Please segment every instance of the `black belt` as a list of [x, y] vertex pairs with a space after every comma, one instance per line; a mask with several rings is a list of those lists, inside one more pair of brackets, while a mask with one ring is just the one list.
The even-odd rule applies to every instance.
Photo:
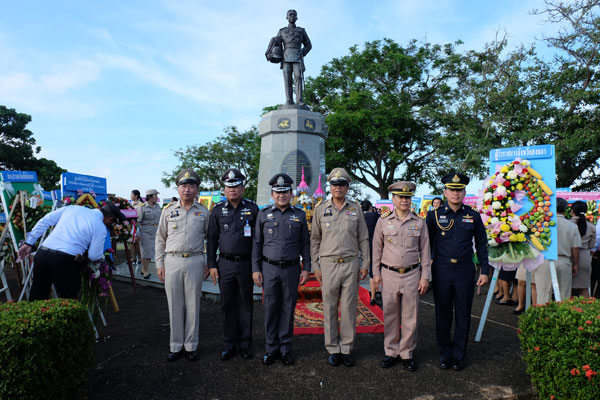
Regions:
[[250, 255], [249, 254], [245, 255], [228, 255], [223, 253], [219, 253], [219, 257], [231, 261], [238, 262], [248, 260], [250, 259]]
[[436, 262], [440, 262], [440, 261], [444, 263], [459, 264], [471, 262], [469, 263], [473, 263], [473, 259], [472, 254], [470, 257], [464, 258], [453, 258], [441, 256], [436, 256], [435, 259]]
[[272, 260], [264, 256], [263, 255], [262, 260], [269, 264], [280, 267], [281, 268], [287, 268], [285, 267], [293, 266], [299, 264], [299, 260], [298, 258], [293, 260], [286, 260], [278, 261]]
[[381, 264], [381, 267], [385, 268], [392, 271], [402, 274], [404, 274], [412, 270], [420, 267], [420, 263], [418, 263], [408, 267], [403, 267], [399, 268], [393, 267], [383, 264]]
[[75, 256], [64, 252], [52, 249], [47, 248], [47, 247], [42, 246], [37, 250], [40, 251], [44, 251], [50, 253], [62, 255], [64, 256], [75, 257]]

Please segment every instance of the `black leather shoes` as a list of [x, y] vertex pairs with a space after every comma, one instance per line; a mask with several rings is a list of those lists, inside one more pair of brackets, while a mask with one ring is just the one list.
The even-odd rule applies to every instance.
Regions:
[[167, 360], [171, 362], [176, 360], [180, 358], [183, 354], [183, 351], [178, 351], [180, 352], [170, 352], [167, 357]]
[[386, 355], [379, 365], [383, 368], [389, 368], [393, 366], [396, 362], [397, 361], [397, 357], [394, 357]]
[[270, 365], [274, 363], [275, 361], [281, 357], [281, 355], [278, 351], [277, 353], [267, 353], [263, 356], [263, 360], [262, 361], [263, 365]]
[[332, 366], [339, 366], [341, 362], [342, 357], [340, 353], [333, 353], [335, 354], [330, 354], [328, 358], [328, 364]]
[[450, 361], [445, 359], [442, 357], [440, 357], [439, 362], [439, 367], [442, 369], [448, 369], [452, 366], [451, 365]]
[[464, 361], [460, 360], [462, 361], [453, 361], [452, 365], [452, 369], [456, 371], [460, 371], [464, 369], [465, 365]]
[[186, 356], [189, 361], [196, 361], [198, 358], [198, 351], [196, 350], [192, 351], [188, 351], [186, 352]]
[[252, 358], [253, 356], [252, 352], [248, 349], [241, 349], [240, 348], [239, 353], [242, 358], [247, 360]]
[[355, 363], [355, 362], [351, 354], [342, 354], [342, 360], [343, 364], [347, 367], [353, 367]]
[[282, 354], [282, 361], [284, 365], [291, 365], [294, 363], [294, 359], [293, 355], [289, 352], [285, 352], [283, 353]]
[[220, 358], [221, 361], [226, 361], [232, 359], [235, 355], [235, 350], [233, 349], [229, 350], [225, 350], [221, 353]]
[[403, 364], [405, 369], [411, 372], [415, 372], [417, 370], [417, 366], [413, 359], [402, 359]]

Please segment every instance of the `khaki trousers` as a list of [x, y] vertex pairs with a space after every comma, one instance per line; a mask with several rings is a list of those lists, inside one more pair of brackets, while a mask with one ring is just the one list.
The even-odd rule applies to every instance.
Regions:
[[[356, 326], [358, 291], [358, 274], [360, 266], [360, 260], [356, 257], [354, 260], [341, 264], [325, 259], [320, 260], [322, 276], [322, 289], [324, 320], [324, 327], [325, 347], [330, 354], [340, 353], [350, 354], [353, 348], [356, 334]], [[340, 311], [340, 318], [341, 322], [338, 327], [338, 306]]]
[[184, 347], [187, 352], [197, 350], [199, 333], [199, 315], [205, 264], [204, 255], [200, 255], [184, 258], [167, 254], [165, 261], [165, 288], [169, 310], [170, 326], [170, 352], [180, 352]]
[[[552, 293], [553, 289], [549, 264], [549, 260], [544, 260], [544, 262], [537, 268], [535, 272], [537, 299], [537, 304], [544, 304], [552, 300]], [[555, 263], [557, 277], [561, 299], [563, 301], [571, 297], [572, 279], [571, 261], [569, 257], [559, 256]]]
[[384, 344], [385, 354], [389, 356], [395, 357], [399, 356], [403, 359], [412, 359], [414, 350], [417, 344], [417, 318], [419, 306], [419, 299], [418, 286], [421, 274], [420, 268], [411, 271], [405, 274], [402, 274], [382, 268], [381, 272], [383, 284], [382, 287], [382, 294], [384, 318]]

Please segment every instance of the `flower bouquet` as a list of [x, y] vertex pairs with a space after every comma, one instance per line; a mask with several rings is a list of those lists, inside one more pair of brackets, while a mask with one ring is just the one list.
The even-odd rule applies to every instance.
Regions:
[[[127, 220], [122, 223], [116, 223], [112, 225], [111, 232], [111, 238], [117, 241], [124, 242], [129, 240], [132, 236], [132, 225]], [[134, 208], [126, 199], [121, 197], [110, 195], [107, 200], [103, 200], [99, 202], [98, 206], [101, 207], [105, 206], [107, 202], [111, 202], [121, 210], [130, 209]]]
[[87, 267], [87, 270], [82, 274], [81, 297], [81, 303], [87, 307], [95, 324], [100, 310], [100, 298], [104, 298], [106, 304], [106, 299], [109, 294], [111, 286], [111, 272], [110, 265], [103, 259], [97, 264]]
[[[533, 170], [530, 161], [517, 159], [501, 167], [484, 184], [483, 195], [478, 205], [485, 228], [487, 232], [489, 248], [488, 253], [490, 263], [496, 268], [500, 267], [506, 270], [515, 270], [521, 263], [529, 271], [535, 270], [543, 261], [543, 256], [540, 251], [545, 250], [551, 241], [549, 226], [555, 222], [549, 220], [552, 214], [549, 210], [549, 199], [552, 192], [543, 181], [540, 174]], [[519, 216], [514, 213], [523, 207], [520, 203], [527, 195], [534, 205], [528, 212]]]

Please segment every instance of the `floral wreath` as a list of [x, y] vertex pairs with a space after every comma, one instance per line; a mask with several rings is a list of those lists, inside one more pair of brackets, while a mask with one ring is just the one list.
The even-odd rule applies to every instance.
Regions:
[[[541, 175], [531, 167], [531, 163], [527, 160], [517, 159], [503, 166], [485, 182], [482, 201], [481, 214], [488, 238], [490, 261], [513, 270], [522, 262], [529, 271], [535, 269], [543, 259], [539, 252], [548, 249], [551, 242], [550, 231], [549, 227], [556, 223], [551, 220], [550, 197], [553, 192], [543, 180]], [[514, 213], [523, 207], [519, 203], [527, 195], [533, 204], [529, 211], [519, 216]], [[527, 244], [528, 239], [535, 249]]]

